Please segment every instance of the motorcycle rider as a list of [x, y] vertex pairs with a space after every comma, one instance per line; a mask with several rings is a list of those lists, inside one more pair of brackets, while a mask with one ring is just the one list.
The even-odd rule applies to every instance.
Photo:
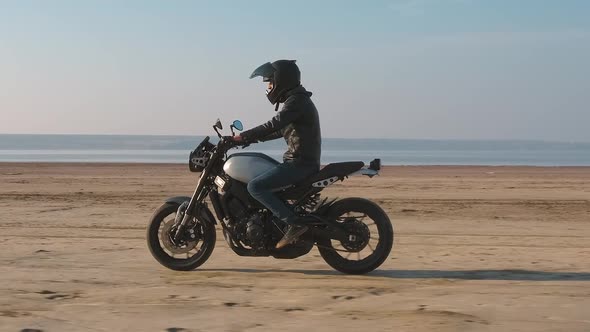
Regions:
[[[247, 187], [250, 194], [273, 213], [275, 217], [287, 223], [288, 227], [282, 239], [277, 243], [276, 248], [280, 248], [294, 241], [307, 230], [307, 226], [301, 224], [303, 220], [290, 209], [274, 192], [299, 182], [319, 171], [320, 166], [321, 144], [321, 134], [318, 111], [310, 98], [312, 94], [301, 85], [300, 78], [300, 71], [294, 60], [279, 60], [272, 63], [266, 63], [260, 66], [251, 74], [250, 79], [261, 76], [268, 85], [267, 97], [271, 104], [275, 105], [276, 115], [269, 121], [233, 137], [234, 142], [242, 142], [267, 141], [283, 137], [288, 145], [288, 149], [284, 154], [282, 163], [250, 181]], [[280, 103], [284, 104], [279, 112]]]

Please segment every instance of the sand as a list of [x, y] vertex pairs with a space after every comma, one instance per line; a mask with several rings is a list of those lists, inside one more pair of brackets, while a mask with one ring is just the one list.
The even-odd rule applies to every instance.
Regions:
[[145, 242], [145, 229], [151, 213], [169, 196], [192, 194], [197, 177], [183, 165], [101, 164], [32, 164], [0, 163], [0, 331], [186, 331], [590, 331], [590, 167], [460, 167], [440, 166], [418, 167], [388, 167], [374, 179], [355, 177], [326, 189], [325, 194], [331, 197], [365, 196], [379, 203], [388, 213], [395, 227], [395, 240], [392, 254], [378, 270], [365, 276], [347, 276], [334, 271], [319, 257], [316, 248], [307, 256], [293, 260], [237, 257], [220, 237], [210, 260], [195, 272], [175, 272], [160, 266], [150, 255]]

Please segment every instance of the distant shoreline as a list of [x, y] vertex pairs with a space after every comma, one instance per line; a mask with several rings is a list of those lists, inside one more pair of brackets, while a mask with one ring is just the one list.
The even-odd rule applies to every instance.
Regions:
[[[0, 168], [5, 166], [14, 167], [24, 166], [27, 167], [61, 167], [59, 166], [68, 167], [72, 166], [85, 167], [122, 167], [120, 166], [135, 167], [147, 166], [154, 167], [187, 167], [188, 172], [187, 163], [163, 163], [155, 162], [151, 163], [147, 162], [64, 162], [60, 161], [52, 162], [25, 162], [19, 161], [11, 162], [1, 161]], [[588, 169], [590, 172], [590, 165], [571, 166], [567, 165], [544, 166], [530, 165], [479, 165], [475, 164], [471, 165], [434, 165], [409, 165], [382, 165], [382, 170], [400, 168], [420, 168], [425, 169], [429, 168], [464, 169], [481, 168], [524, 169], [528, 168], [533, 169], [553, 169], [557, 168], [568, 169]], [[366, 164], [368, 167], [368, 160]]]
[[[439, 141], [454, 142], [496, 143], [553, 144], [561, 144], [566, 145], [575, 144], [590, 145], [590, 141], [578, 140], [566, 140], [548, 139], [532, 138], [528, 139], [522, 138], [476, 138], [472, 139], [468, 138], [415, 138], [393, 137], [386, 138], [380, 137], [322, 137], [323, 140], [356, 141], [391, 141], [420, 142], [441, 142]], [[74, 137], [95, 138], [144, 138], [142, 137], [155, 138], [192, 139], [202, 139], [207, 136], [214, 140], [218, 140], [216, 134], [196, 134], [192, 135], [176, 134], [84, 134], [68, 133], [64, 134], [48, 133], [33, 134], [27, 133], [0, 133], [0, 137], [45, 137], [54, 138], [65, 137], [70, 138]]]
[[[361, 160], [367, 163], [376, 158], [380, 158], [382, 165], [477, 165], [590, 166], [590, 143], [566, 143], [523, 141], [402, 140], [398, 139], [337, 139], [325, 138], [322, 143], [321, 163], [327, 164], [337, 162]], [[174, 136], [124, 136], [0, 135], [0, 162], [9, 162], [138, 163], [185, 164], [190, 153], [204, 137]], [[253, 145], [245, 150], [232, 150], [232, 152], [259, 152], [280, 161], [287, 147], [283, 139], [271, 141]]]

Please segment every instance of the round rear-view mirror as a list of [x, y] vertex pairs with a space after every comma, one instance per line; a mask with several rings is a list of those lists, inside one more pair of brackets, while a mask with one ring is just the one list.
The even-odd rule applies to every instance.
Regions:
[[243, 129], [243, 125], [241, 121], [239, 120], [235, 120], [233, 123], [233, 127], [237, 129], [238, 131], [242, 131]]

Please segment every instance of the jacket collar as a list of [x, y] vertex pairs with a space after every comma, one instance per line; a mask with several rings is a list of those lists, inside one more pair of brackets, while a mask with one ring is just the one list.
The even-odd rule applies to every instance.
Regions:
[[304, 94], [310, 97], [312, 96], [312, 92], [307, 91], [302, 85], [300, 85], [288, 91], [284, 94], [284, 99], [286, 100], [289, 96], [299, 94]]

